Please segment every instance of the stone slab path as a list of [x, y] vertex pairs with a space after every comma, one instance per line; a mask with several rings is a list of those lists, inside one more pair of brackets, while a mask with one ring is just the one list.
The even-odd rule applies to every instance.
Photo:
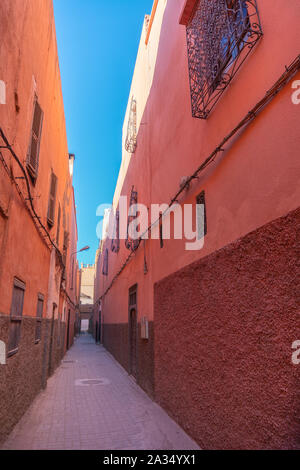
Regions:
[[193, 450], [199, 448], [175, 422], [137, 386], [124, 370], [102, 346], [96, 345], [91, 337], [86, 335], [78, 338], [53, 376], [49, 379], [47, 389], [39, 394], [29, 409], [15, 428], [2, 448], [4, 450]]

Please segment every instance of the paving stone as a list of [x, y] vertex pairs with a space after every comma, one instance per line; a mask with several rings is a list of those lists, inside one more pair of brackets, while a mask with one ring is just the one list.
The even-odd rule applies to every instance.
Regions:
[[[68, 353], [62, 365], [49, 380], [47, 389], [41, 392], [3, 445], [2, 450], [29, 450], [33, 449], [54, 450], [138, 450], [191, 450], [198, 449], [197, 444], [156, 404], [146, 395], [102, 346], [96, 345], [91, 337], [83, 336], [76, 340], [74, 345]], [[86, 386], [75, 385], [81, 380], [92, 380], [105, 379], [99, 384], [92, 382]]]

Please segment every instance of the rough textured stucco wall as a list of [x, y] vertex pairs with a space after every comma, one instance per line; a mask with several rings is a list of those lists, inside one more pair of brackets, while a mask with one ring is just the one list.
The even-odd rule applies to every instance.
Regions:
[[128, 372], [129, 368], [129, 343], [128, 324], [103, 324], [103, 345]]
[[299, 307], [299, 244], [300, 208], [264, 226], [220, 250], [188, 266], [159, 282], [155, 286], [155, 385], [156, 399], [204, 449], [300, 449], [300, 368], [291, 363], [292, 342], [300, 338]]
[[[0, 365], [0, 444], [2, 443], [20, 419], [38, 393], [46, 384], [45, 380], [51, 375], [60, 363], [63, 355], [63, 340], [59, 344], [57, 335], [58, 331], [58, 324], [55, 320], [53, 331], [54, 332], [53, 339], [51, 360], [49, 371], [49, 347], [50, 339], [51, 321], [44, 319], [42, 326], [42, 339], [39, 344], [35, 344], [35, 338], [36, 318], [25, 317], [22, 321], [21, 332], [21, 336], [18, 353], [7, 359], [7, 365]], [[8, 315], [0, 315], [0, 338], [7, 344], [9, 333], [9, 325], [10, 323]], [[63, 323], [61, 332], [64, 336], [65, 326]]]
[[[141, 327], [140, 323], [138, 324], [137, 343], [137, 374], [136, 378], [137, 382], [150, 396], [154, 397], [154, 331], [153, 322], [149, 322], [149, 340], [141, 339]], [[125, 324], [105, 324], [103, 330], [103, 343], [105, 347], [115, 358], [128, 373], [130, 368], [129, 361], [129, 340], [128, 323]]]

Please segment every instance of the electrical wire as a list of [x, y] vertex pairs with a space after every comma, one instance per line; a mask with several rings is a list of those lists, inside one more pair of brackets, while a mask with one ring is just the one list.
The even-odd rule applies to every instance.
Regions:
[[27, 192], [31, 210], [33, 214], [33, 219], [35, 219], [43, 232], [45, 233], [45, 237], [49, 240], [50, 244], [55, 249], [58, 256], [60, 260], [62, 266], [64, 267], [63, 257], [61, 252], [52, 239], [49, 232], [42, 222], [36, 211], [33, 203], [33, 199], [30, 188], [30, 183], [25, 169], [23, 165], [18, 157], [12, 148], [4, 132], [0, 126], [0, 135], [6, 146], [1, 146], [0, 149], [5, 149], [9, 150], [12, 156], [17, 163], [23, 174], [26, 185]]

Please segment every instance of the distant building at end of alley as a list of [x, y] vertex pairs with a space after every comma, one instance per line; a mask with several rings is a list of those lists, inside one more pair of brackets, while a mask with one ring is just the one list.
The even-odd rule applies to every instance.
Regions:
[[94, 294], [95, 272], [95, 265], [83, 264], [82, 263], [79, 274], [80, 284], [80, 304], [79, 308], [80, 316], [80, 330], [83, 334], [83, 332], [88, 332], [92, 333], [93, 329], [93, 322], [94, 300]]

